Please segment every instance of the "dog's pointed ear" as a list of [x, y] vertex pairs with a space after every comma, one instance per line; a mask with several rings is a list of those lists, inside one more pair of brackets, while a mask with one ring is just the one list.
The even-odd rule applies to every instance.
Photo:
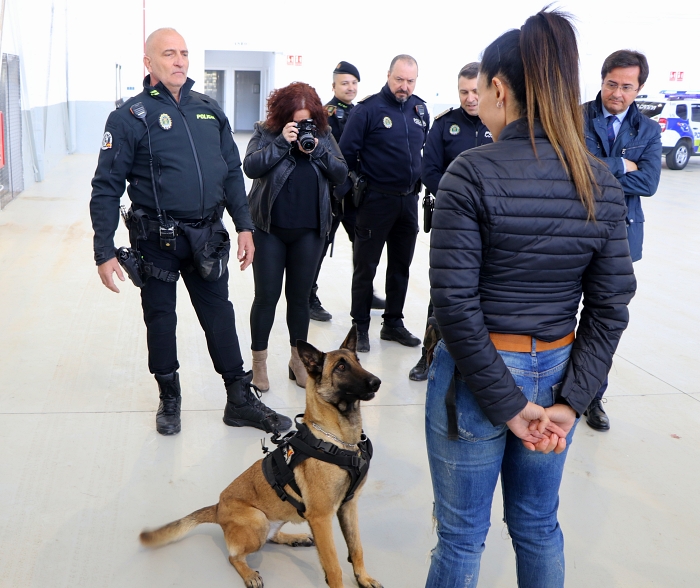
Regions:
[[353, 324], [348, 334], [345, 339], [341, 345], [340, 349], [347, 349], [355, 353], [357, 344], [357, 325]]
[[300, 358], [309, 374], [314, 375], [320, 374], [322, 373], [325, 354], [317, 349], [312, 345], [305, 341], [299, 339], [297, 342], [297, 350]]

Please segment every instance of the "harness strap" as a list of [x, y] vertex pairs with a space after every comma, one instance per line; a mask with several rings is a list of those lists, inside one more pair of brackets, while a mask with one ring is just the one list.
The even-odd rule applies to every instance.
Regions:
[[179, 277], [179, 272], [174, 272], [166, 270], [161, 269], [155, 266], [150, 262], [143, 262], [143, 273], [148, 277], [152, 277], [165, 282], [172, 283], [177, 281]]
[[280, 439], [279, 435], [273, 435], [271, 439], [278, 447], [264, 458], [262, 465], [264, 477], [281, 500], [289, 502], [303, 519], [306, 508], [303, 503], [290, 495], [285, 489], [287, 485], [298, 495], [303, 496], [294, 478], [293, 469], [308, 458], [312, 458], [336, 465], [347, 472], [350, 477], [350, 484], [342, 503], [344, 504], [353, 498], [357, 489], [366, 477], [373, 452], [371, 441], [363, 434], [357, 451], [349, 451], [315, 437], [304, 423], [300, 423], [295, 419], [297, 431], [289, 433]]

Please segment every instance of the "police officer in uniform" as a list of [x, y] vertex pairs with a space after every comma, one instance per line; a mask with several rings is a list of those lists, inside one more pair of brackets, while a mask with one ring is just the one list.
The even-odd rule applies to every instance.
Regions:
[[223, 227], [220, 218], [224, 206], [232, 217], [238, 233], [237, 256], [242, 271], [252, 262], [254, 251], [252, 235], [253, 227], [246, 198], [240, 160], [228, 121], [218, 104], [207, 96], [191, 91], [193, 81], [187, 77], [188, 51], [184, 40], [174, 29], [159, 29], [148, 36], [144, 64], [149, 72], [144, 81], [144, 91], [110, 114], [107, 121], [97, 168], [92, 184], [90, 210], [94, 232], [94, 255], [102, 283], [113, 292], [120, 292], [113, 280], [114, 273], [124, 282], [124, 276], [116, 258], [113, 239], [118, 224], [120, 198], [128, 181], [128, 195], [132, 203], [128, 224], [132, 248], [137, 249], [149, 270], [141, 294], [149, 357], [149, 369], [154, 375], [160, 391], [160, 403], [156, 416], [156, 430], [163, 435], [177, 434], [181, 429], [180, 414], [181, 400], [176, 347], [176, 282], [181, 275], [205, 334], [215, 370], [223, 377], [227, 393], [224, 421], [229, 426], [252, 426], [268, 431], [289, 429], [290, 419], [271, 410], [261, 402], [251, 384], [252, 371], [245, 373], [236, 330], [233, 306], [228, 298], [228, 269], [216, 281], [208, 281], [199, 273], [189, 235], [206, 235], [209, 228]]
[[348, 119], [339, 146], [350, 169], [367, 179], [367, 188], [358, 211], [355, 232], [351, 316], [358, 329], [357, 351], [368, 352], [370, 348], [368, 332], [372, 299], [372, 284], [385, 242], [387, 246], [386, 301], [381, 338], [409, 346], [418, 346], [421, 342], [403, 326], [403, 308], [407, 291], [410, 265], [413, 257], [418, 229], [417, 203], [421, 182], [421, 153], [429, 125], [429, 117], [424, 101], [413, 94], [418, 73], [417, 61], [409, 55], [399, 55], [392, 60], [385, 85], [380, 92], [359, 102]]
[[[473, 62], [463, 66], [458, 75], [458, 89], [461, 108], [449, 108], [435, 117], [424, 148], [422, 172], [422, 180], [429, 192], [435, 195], [441, 178], [449, 165], [463, 151], [492, 142], [491, 134], [478, 116], [477, 78], [479, 69], [479, 62]], [[416, 381], [423, 381], [427, 379], [428, 369], [425, 346], [423, 347], [420, 361], [409, 371], [409, 379]], [[432, 302], [428, 309], [428, 317], [432, 316]]]
[[[329, 321], [332, 317], [331, 313], [324, 309], [317, 295], [318, 286], [317, 282], [323, 260], [341, 222], [345, 229], [351, 242], [354, 241], [357, 210], [353, 203], [351, 193], [351, 183], [347, 181], [342, 185], [336, 187], [334, 191], [333, 214], [333, 222], [318, 267], [309, 302], [311, 319], [319, 321]], [[335, 140], [339, 143], [349, 115], [354, 106], [353, 101], [356, 97], [360, 75], [358, 69], [347, 61], [340, 61], [333, 72], [333, 79], [332, 88], [335, 96], [325, 106], [328, 113], [328, 121]], [[385, 301], [373, 294], [372, 308], [384, 309]]]

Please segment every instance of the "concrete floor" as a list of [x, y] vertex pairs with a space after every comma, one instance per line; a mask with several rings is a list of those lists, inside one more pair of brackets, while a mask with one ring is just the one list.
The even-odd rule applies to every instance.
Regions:
[[[157, 526], [217, 501], [220, 490], [261, 455], [259, 431], [228, 428], [220, 421], [225, 400], [222, 382], [213, 370], [198, 323], [185, 295], [179, 308], [179, 341], [183, 395], [183, 431], [175, 437], [161, 437], [154, 431], [157, 388], [147, 369], [145, 338], [137, 289], [127, 282], [118, 296], [102, 287], [92, 261], [90, 221], [87, 208], [96, 156], [69, 156], [40, 184], [35, 184], [0, 214], [0, 587], [97, 587], [244, 586], [227, 560], [221, 528], [204, 524], [180, 542], [157, 550], [142, 549], [136, 537], [143, 528]], [[647, 220], [644, 259], [635, 266], [640, 287], [631, 307], [631, 324], [623, 338], [610, 377], [607, 408], [613, 428], [603, 435], [579, 425], [566, 467], [561, 496], [560, 520], [566, 536], [567, 586], [680, 588], [700, 586], [700, 500], [700, 391], [698, 275], [700, 264], [700, 157], [682, 171], [663, 170], [659, 193], [644, 203]], [[422, 432], [425, 384], [408, 381], [407, 374], [420, 352], [379, 340], [380, 314], [375, 314], [371, 328], [372, 352], [361, 357], [364, 365], [384, 381], [376, 399], [363, 407], [365, 429], [375, 444], [375, 459], [359, 506], [368, 571], [388, 588], [422, 588], [435, 540], [431, 518], [432, 495]], [[320, 298], [334, 317], [330, 323], [311, 323], [309, 340], [323, 350], [337, 347], [349, 329], [351, 262], [349, 241], [339, 233], [333, 258], [326, 260], [320, 280]], [[325, 586], [315, 549], [267, 545], [249, 560], [269, 588]], [[270, 346], [271, 389], [263, 400], [291, 416], [302, 411], [303, 392], [287, 379], [288, 342], [281, 301]], [[514, 560], [497, 496], [479, 586], [497, 588], [515, 586]], [[407, 327], [418, 335], [422, 330], [428, 297], [428, 236], [420, 233], [406, 307]], [[248, 315], [253, 295], [252, 271], [232, 272], [231, 289], [245, 361], [250, 360]], [[355, 586], [350, 565], [342, 562], [346, 587]], [[341, 555], [346, 552], [336, 524], [336, 539]], [[116, 242], [127, 244], [123, 226]]]

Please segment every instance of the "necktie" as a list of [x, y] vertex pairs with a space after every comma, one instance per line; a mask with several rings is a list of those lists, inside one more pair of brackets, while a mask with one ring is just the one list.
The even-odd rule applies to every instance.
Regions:
[[617, 120], [617, 118], [614, 114], [607, 117], [607, 133], [609, 145], [609, 154], [611, 151], [616, 137], [614, 128], [614, 124]]

